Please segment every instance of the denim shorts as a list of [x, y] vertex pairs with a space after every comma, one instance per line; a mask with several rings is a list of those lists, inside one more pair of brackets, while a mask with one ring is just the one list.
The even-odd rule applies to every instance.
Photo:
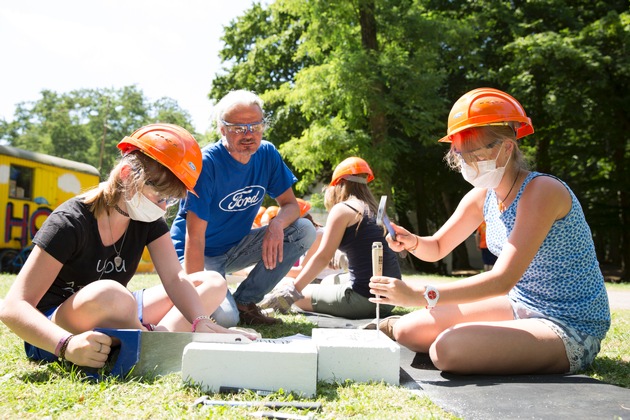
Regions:
[[[27, 357], [32, 360], [37, 361], [53, 362], [57, 360], [57, 358], [54, 354], [34, 346], [27, 342], [24, 342], [24, 346]], [[138, 317], [141, 323], [143, 322], [143, 297], [144, 289], [142, 289], [132, 293], [137, 303], [137, 311]], [[54, 307], [43, 313], [49, 320], [58, 308], [58, 307]]]
[[595, 337], [579, 331], [569, 326], [564, 322], [554, 318], [551, 318], [537, 311], [528, 308], [523, 304], [510, 299], [515, 319], [535, 319], [547, 325], [564, 343], [566, 354], [570, 364], [569, 373], [573, 374], [589, 367], [599, 352], [601, 345], [601, 340]]

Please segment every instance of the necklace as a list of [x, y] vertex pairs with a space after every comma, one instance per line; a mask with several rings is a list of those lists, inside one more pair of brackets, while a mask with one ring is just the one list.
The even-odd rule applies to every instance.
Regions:
[[[129, 224], [125, 230], [121, 244], [120, 250], [117, 249], [114, 241], [112, 244], [117, 255], [114, 259], [114, 263], [117, 269], [118, 268], [119, 268], [122, 263], [122, 259], [120, 256], [120, 252], [121, 254], [126, 236]], [[112, 240], [113, 242], [114, 240], [113, 233], [111, 227], [110, 218], [108, 214], [108, 222], [110, 233]]]
[[117, 204], [114, 204], [114, 208], [117, 212], [126, 217], [129, 217], [129, 214], [121, 209]]
[[510, 189], [503, 200], [499, 200], [497, 196], [499, 212], [503, 213], [506, 209], [504, 203], [508, 198], [510, 196], [511, 192], [513, 189], [520, 174], [521, 169], [519, 167], [519, 169], [512, 185]]

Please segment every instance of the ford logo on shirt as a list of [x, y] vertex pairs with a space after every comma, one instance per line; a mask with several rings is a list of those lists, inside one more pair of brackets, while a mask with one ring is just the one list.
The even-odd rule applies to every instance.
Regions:
[[222, 210], [231, 212], [242, 211], [258, 204], [263, 200], [265, 193], [265, 188], [258, 185], [254, 185], [243, 188], [232, 193], [220, 201], [219, 206]]

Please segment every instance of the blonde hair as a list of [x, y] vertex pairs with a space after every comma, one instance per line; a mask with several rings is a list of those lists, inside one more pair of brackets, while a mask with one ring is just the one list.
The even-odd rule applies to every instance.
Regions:
[[[160, 195], [177, 198], [182, 198], [186, 196], [187, 190], [185, 185], [167, 168], [152, 158], [137, 150], [122, 157], [117, 164], [111, 171], [107, 180], [96, 187], [86, 192], [80, 196], [85, 204], [89, 205], [90, 211], [97, 217], [103, 214], [109, 214], [109, 208], [113, 207], [122, 197], [129, 199], [149, 183]], [[121, 176], [124, 166], [130, 167], [129, 176], [124, 180]]]
[[450, 168], [457, 171], [461, 171], [461, 163], [460, 158], [462, 158], [473, 167], [477, 168], [476, 159], [467, 159], [467, 154], [456, 149], [465, 145], [467, 150], [474, 150], [484, 148], [496, 142], [504, 143], [509, 142], [513, 143], [512, 154], [512, 159], [518, 167], [527, 170], [527, 164], [523, 154], [518, 145], [514, 128], [511, 124], [509, 125], [490, 125], [474, 127], [458, 133], [459, 140], [453, 141], [449, 150], [445, 155], [444, 159]]

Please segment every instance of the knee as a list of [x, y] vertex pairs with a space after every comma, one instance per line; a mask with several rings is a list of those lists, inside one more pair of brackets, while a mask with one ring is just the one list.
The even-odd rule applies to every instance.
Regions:
[[125, 287], [116, 281], [110, 280], [100, 280], [100, 281], [92, 283], [83, 289], [84, 295], [81, 300], [82, 304], [88, 309], [90, 313], [98, 316], [101, 320], [114, 318], [117, 319], [137, 318], [137, 303], [132, 293]]
[[235, 303], [233, 304], [229, 298], [226, 298], [211, 316], [213, 317], [217, 324], [225, 328], [235, 327], [238, 323], [240, 319], [240, 315]]
[[392, 326], [392, 334], [395, 340], [401, 345], [416, 351], [421, 351], [418, 334], [418, 324], [412, 320], [408, 319], [408, 317], [403, 316]]
[[195, 274], [199, 274], [193, 279], [193, 283], [200, 289], [200, 294], [210, 291], [214, 294], [214, 293], [225, 295], [227, 292], [227, 282], [225, 278], [215, 271], [203, 271]]
[[240, 319], [239, 312], [237, 311], [230, 311], [226, 312], [222, 311], [221, 312], [217, 311], [213, 316], [217, 324], [225, 328], [231, 328], [237, 326]]
[[429, 348], [429, 354], [432, 361], [436, 368], [442, 371], [455, 373], [464, 371], [467, 361], [465, 355], [466, 342], [462, 341], [462, 336], [454, 329], [448, 329], [439, 335]]

